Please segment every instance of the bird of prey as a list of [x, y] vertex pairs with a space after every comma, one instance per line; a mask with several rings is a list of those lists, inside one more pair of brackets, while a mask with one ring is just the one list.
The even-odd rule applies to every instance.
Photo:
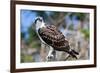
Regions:
[[77, 56], [76, 55], [80, 54], [74, 50], [70, 48], [69, 43], [66, 39], [64, 35], [62, 34], [63, 33], [58, 30], [57, 29], [54, 25], [45, 25], [45, 23], [42, 17], [36, 17], [35, 22], [34, 21], [36, 28], [36, 32], [38, 36], [42, 43], [43, 43], [49, 46], [50, 48], [49, 55], [48, 53], [48, 58], [51, 57], [53, 57], [52, 52], [53, 54], [54, 50], [67, 52], [67, 53], [73, 57], [75, 57], [77, 60]]

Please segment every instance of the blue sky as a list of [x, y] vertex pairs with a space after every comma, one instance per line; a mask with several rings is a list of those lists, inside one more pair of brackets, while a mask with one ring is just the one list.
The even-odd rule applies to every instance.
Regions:
[[33, 23], [36, 16], [36, 14], [35, 13], [30, 11], [31, 10], [21, 10], [21, 32], [24, 32], [25, 34], [25, 38], [28, 38], [28, 29], [32, 24]]
[[21, 10], [21, 25], [22, 29], [21, 30], [22, 32], [26, 32], [28, 27], [34, 22], [34, 18], [36, 17], [36, 14], [28, 10]]

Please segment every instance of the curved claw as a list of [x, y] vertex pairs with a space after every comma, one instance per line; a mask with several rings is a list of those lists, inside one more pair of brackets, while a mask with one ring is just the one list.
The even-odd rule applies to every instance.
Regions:
[[47, 61], [53, 60], [54, 58], [55, 57], [51, 54], [52, 55], [49, 55], [46, 57]]

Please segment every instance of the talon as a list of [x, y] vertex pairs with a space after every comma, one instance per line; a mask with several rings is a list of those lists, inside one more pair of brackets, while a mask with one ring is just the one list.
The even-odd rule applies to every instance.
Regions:
[[54, 58], [54, 56], [53, 55], [49, 55], [48, 57], [47, 55], [47, 60], [50, 60]]

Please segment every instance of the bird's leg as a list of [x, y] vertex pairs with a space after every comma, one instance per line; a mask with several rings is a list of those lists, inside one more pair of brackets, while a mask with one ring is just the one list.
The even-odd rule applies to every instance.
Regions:
[[52, 52], [54, 61], [56, 60], [56, 50], [52, 50], [54, 51]]
[[50, 50], [47, 56], [47, 61], [51, 61], [55, 60], [55, 51], [50, 45]]

